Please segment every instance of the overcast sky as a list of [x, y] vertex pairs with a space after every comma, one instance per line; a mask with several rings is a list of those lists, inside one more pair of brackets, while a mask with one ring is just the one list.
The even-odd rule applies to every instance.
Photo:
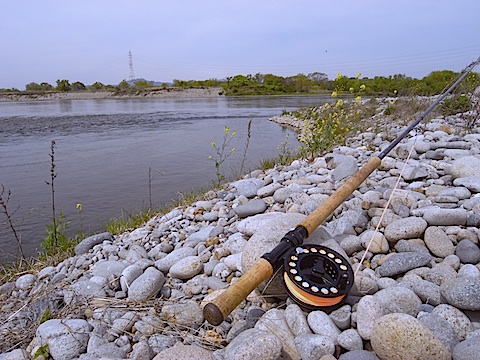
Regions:
[[96, 81], [114, 85], [129, 77], [129, 54], [131, 50], [135, 77], [158, 81], [221, 78], [238, 74], [272, 73], [277, 75], [288, 76], [300, 73], [323, 72], [333, 79], [337, 73], [353, 77], [360, 72], [364, 76], [403, 74], [420, 78], [433, 71], [446, 69], [458, 71], [480, 56], [480, 0], [474, 0], [276, 0], [151, 0], [29, 0], [15, 1], [2, 0], [0, 4], [0, 88], [17, 88], [23, 91], [29, 82], [47, 82], [55, 86], [57, 78], [83, 82], [87, 86]]

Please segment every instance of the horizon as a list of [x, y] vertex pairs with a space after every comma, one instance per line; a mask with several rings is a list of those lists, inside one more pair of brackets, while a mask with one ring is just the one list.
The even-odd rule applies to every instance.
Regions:
[[89, 85], [98, 82], [115, 85], [130, 78], [129, 54], [131, 50], [135, 77], [157, 81], [222, 79], [230, 76], [260, 73], [285, 77], [316, 72], [326, 73], [331, 80], [339, 73], [352, 78], [359, 72], [365, 77], [402, 75], [420, 79], [435, 71], [450, 70], [459, 72], [480, 55], [480, 23], [476, 20], [480, 9], [479, 0], [466, 0], [454, 2], [448, 0], [426, 1], [406, 0], [391, 3], [379, 0], [331, 2], [324, 0], [307, 0], [298, 5], [287, 0], [255, 2], [251, 0], [225, 2], [220, 0], [170, 2], [141, 0], [63, 2], [59, 0], [25, 0], [21, 2], [6, 2], [1, 5], [0, 20], [0, 88], [24, 89], [26, 84], [46, 82], [53, 85], [59, 80], [78, 81]]

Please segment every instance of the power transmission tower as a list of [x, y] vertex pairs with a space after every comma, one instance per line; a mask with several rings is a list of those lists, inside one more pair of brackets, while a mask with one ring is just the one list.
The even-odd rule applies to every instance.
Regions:
[[131, 81], [135, 79], [135, 76], [133, 66], [132, 54], [130, 50], [129, 52], [129, 80]]

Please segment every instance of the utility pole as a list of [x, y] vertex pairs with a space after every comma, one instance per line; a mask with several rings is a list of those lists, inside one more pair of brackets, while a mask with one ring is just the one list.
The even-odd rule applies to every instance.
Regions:
[[129, 52], [129, 81], [133, 81], [135, 78], [135, 76], [133, 66], [132, 54], [130, 50]]

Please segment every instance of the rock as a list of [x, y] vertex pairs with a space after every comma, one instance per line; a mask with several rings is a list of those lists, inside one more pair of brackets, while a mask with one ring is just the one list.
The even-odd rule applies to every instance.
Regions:
[[269, 332], [275, 336], [280, 340], [283, 345], [283, 351], [286, 355], [292, 359], [299, 359], [299, 357], [295, 347], [295, 338], [288, 325], [285, 318], [284, 311], [277, 309], [270, 309], [257, 321], [255, 325], [255, 329], [261, 330], [267, 332]]
[[325, 158], [327, 162], [327, 166], [331, 169], [334, 169], [331, 176], [334, 181], [338, 182], [354, 174], [358, 169], [358, 165], [355, 159], [349, 156], [338, 154], [326, 154]]
[[450, 173], [456, 178], [463, 178], [469, 176], [480, 176], [480, 158], [476, 156], [467, 156], [454, 160], [451, 164]]
[[211, 360], [215, 360], [214, 355], [209, 351], [203, 348], [196, 345], [184, 345], [180, 342], [177, 342], [174, 346], [166, 349], [157, 354], [152, 360], [177, 360], [192, 359]]
[[297, 304], [291, 304], [286, 307], [285, 312], [285, 318], [288, 325], [292, 333], [296, 337], [302, 334], [311, 334], [312, 332], [307, 322], [305, 314]]
[[271, 196], [275, 193], [275, 191], [283, 187], [282, 186], [280, 183], [276, 182], [275, 182], [260, 188], [257, 192], [257, 196], [261, 198]]
[[242, 195], [248, 198], [251, 198], [257, 195], [258, 190], [262, 188], [265, 184], [264, 180], [253, 178], [249, 179], [247, 179], [236, 181], [230, 184], [229, 188], [235, 188], [240, 196], [241, 195]]
[[458, 278], [445, 281], [441, 286], [441, 293], [448, 303], [460, 309], [477, 311], [475, 310], [480, 310], [480, 302], [477, 300], [480, 299], [480, 278], [476, 278], [458, 277]]
[[203, 262], [199, 256], [188, 256], [181, 259], [170, 267], [169, 274], [171, 277], [176, 278], [183, 280], [187, 280], [190, 279], [196, 275], [202, 270], [203, 266]]
[[207, 240], [211, 235], [210, 235], [212, 231], [213, 231], [215, 227], [213, 226], [206, 226], [204, 227], [198, 231], [193, 233], [188, 236], [187, 241], [196, 244], [202, 242], [206, 242]]
[[166, 349], [173, 347], [177, 341], [177, 338], [173, 336], [169, 335], [158, 334], [154, 334], [148, 338], [148, 344], [152, 351], [157, 354], [161, 352]]
[[302, 360], [314, 360], [318, 359], [324, 355], [333, 355], [335, 351], [335, 345], [332, 339], [328, 336], [319, 335], [313, 334], [301, 334], [295, 338], [295, 345], [298, 352]]
[[455, 346], [459, 343], [459, 339], [456, 335], [454, 330], [450, 323], [437, 314], [431, 313], [422, 313], [418, 315], [418, 320], [428, 327], [435, 336], [438, 339], [447, 347], [450, 352], [452, 352]]
[[41, 324], [36, 331], [36, 340], [40, 346], [48, 345], [48, 351], [53, 359], [68, 360], [79, 357], [82, 353], [86, 352], [90, 332], [92, 328], [84, 319], [51, 319]]
[[150, 267], [145, 270], [145, 272], [134, 280], [130, 286], [128, 292], [128, 296], [129, 300], [142, 302], [155, 297], [160, 291], [166, 280], [162, 272], [153, 267]]
[[164, 305], [161, 310], [161, 317], [167, 322], [181, 326], [185, 326], [189, 327], [201, 325], [204, 320], [203, 313], [201, 307], [194, 301], [189, 301], [185, 303], [179, 303]]
[[330, 337], [335, 344], [337, 344], [337, 338], [341, 331], [324, 311], [311, 311], [307, 317], [307, 321], [311, 329], [315, 334], [322, 335]]
[[371, 339], [371, 345], [377, 356], [383, 359], [406, 359], [439, 360], [443, 359], [447, 360], [451, 359], [451, 355], [447, 347], [441, 341], [437, 339], [427, 327], [415, 318], [407, 314], [395, 313], [382, 316], [375, 324]]
[[413, 282], [412, 286], [415, 293], [424, 303], [433, 305], [435, 306], [440, 304], [443, 300], [441, 295], [440, 286], [429, 281], [425, 280], [421, 280]]
[[344, 305], [330, 313], [329, 316], [338, 328], [342, 330], [348, 329], [351, 325], [351, 306], [347, 304], [348, 305]]
[[473, 326], [471, 322], [467, 316], [463, 312], [456, 308], [450, 305], [446, 304], [441, 304], [433, 309], [432, 314], [436, 315], [448, 322], [459, 340], [464, 340], [469, 332], [473, 330]]
[[370, 340], [373, 330], [376, 321], [386, 313], [386, 309], [384, 309], [379, 301], [375, 299], [372, 295], [368, 295], [361, 298], [357, 306], [357, 315], [356, 319], [357, 323], [357, 330], [360, 336], [365, 340]]
[[462, 186], [475, 193], [479, 193], [480, 191], [480, 176], [467, 176], [469, 177], [464, 177], [455, 179], [453, 183], [456, 186]]
[[478, 358], [480, 351], [480, 336], [476, 336], [463, 341], [458, 344], [453, 350], [452, 354], [454, 360], [470, 360]]
[[424, 219], [415, 217], [407, 217], [409, 218], [404, 218], [394, 221], [388, 225], [385, 229], [384, 234], [387, 240], [391, 242], [397, 242], [398, 240], [405, 239], [418, 238], [422, 236], [428, 225]]
[[273, 197], [275, 201], [276, 202], [282, 204], [292, 195], [295, 194], [302, 194], [303, 190], [301, 186], [297, 184], [291, 184], [286, 187], [280, 188], [274, 192]]
[[280, 357], [282, 350], [282, 342], [275, 336], [268, 332], [256, 329], [249, 329], [244, 331], [238, 336], [232, 340], [225, 349], [224, 356], [225, 359], [240, 360], [255, 360], [259, 359], [270, 360], [275, 360]]
[[16, 288], [21, 290], [25, 290], [33, 286], [38, 278], [35, 275], [31, 274], [27, 274], [20, 276], [15, 282], [15, 286]]
[[379, 291], [373, 295], [374, 299], [379, 303], [380, 303], [385, 312], [385, 314], [390, 313], [403, 313], [408, 314], [412, 316], [416, 316], [420, 309], [422, 302], [418, 296], [411, 290], [407, 288], [399, 286], [394, 287], [390, 287]]
[[480, 249], [477, 244], [473, 243], [471, 240], [465, 239], [460, 241], [457, 245], [455, 249], [455, 255], [457, 255], [462, 263], [467, 264], [476, 264], [480, 262]]
[[394, 253], [387, 257], [383, 263], [377, 270], [380, 275], [386, 277], [390, 277], [404, 273], [412, 269], [427, 265], [431, 260], [431, 256], [420, 253], [404, 252], [406, 253]]
[[170, 270], [171, 266], [183, 258], [188, 256], [192, 256], [197, 255], [197, 251], [195, 249], [188, 247], [183, 247], [177, 249], [173, 251], [163, 258], [156, 261], [155, 263], [155, 267], [164, 273], [166, 273]]
[[350, 351], [353, 350], [363, 350], [363, 340], [355, 329], [349, 329], [344, 331], [337, 337], [338, 343], [341, 347], [345, 349]]
[[423, 219], [431, 226], [438, 226], [461, 225], [465, 225], [467, 220], [467, 212], [463, 209], [459, 208], [455, 209], [429, 208], [424, 210], [423, 211]]
[[432, 254], [435, 256], [443, 258], [454, 253], [455, 249], [454, 245], [449, 238], [442, 229], [438, 227], [431, 226], [426, 229], [424, 236], [424, 240], [426, 245]]
[[388, 242], [383, 234], [379, 232], [375, 232], [374, 230], [367, 230], [361, 234], [360, 238], [363, 248], [366, 249], [374, 254], [383, 253], [387, 253], [389, 249], [389, 245]]
[[120, 280], [120, 284], [123, 291], [127, 292], [130, 286], [134, 280], [138, 278], [142, 273], [143, 275], [143, 270], [137, 266], [135, 265], [130, 265], [125, 268], [122, 272]]
[[339, 360], [380, 360], [374, 353], [366, 350], [354, 350], [340, 355]]
[[251, 200], [244, 204], [240, 205], [235, 208], [235, 213], [241, 218], [243, 218], [257, 214], [264, 213], [267, 208], [267, 206], [264, 200], [260, 199], [254, 199], [256, 200]]
[[27, 351], [23, 349], [16, 349], [6, 353], [4, 353], [0, 354], [0, 360], [28, 360], [31, 358], [30, 357]]
[[111, 241], [114, 239], [112, 234], [109, 232], [103, 232], [105, 233], [96, 234], [88, 237], [84, 239], [78, 244], [75, 247], [74, 251], [76, 255], [80, 255], [86, 253], [96, 245], [100, 244], [105, 241]]
[[139, 341], [139, 342], [133, 345], [131, 354], [130, 355], [130, 359], [135, 360], [151, 360], [156, 355], [146, 341]]
[[124, 269], [131, 264], [118, 261], [99, 261], [94, 265], [92, 273], [93, 276], [101, 276], [109, 280], [112, 278], [120, 278], [121, 275]]
[[402, 174], [403, 179], [407, 181], [411, 181], [421, 179], [423, 179], [429, 176], [429, 173], [427, 169], [423, 166], [407, 166]]

